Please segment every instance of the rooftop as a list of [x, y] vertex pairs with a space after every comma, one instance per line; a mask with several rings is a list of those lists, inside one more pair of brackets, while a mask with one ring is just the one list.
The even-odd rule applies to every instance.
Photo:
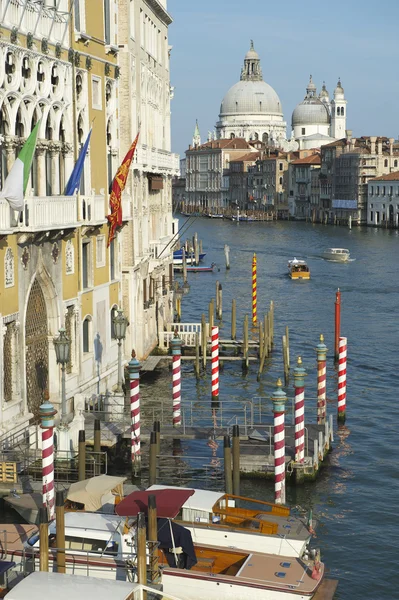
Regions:
[[394, 171], [396, 172], [391, 172], [391, 173], [376, 177], [369, 181], [372, 181], [370, 182], [379, 181], [399, 181], [399, 171]]
[[313, 155], [292, 161], [293, 166], [294, 165], [321, 165], [321, 158], [319, 154], [313, 154]]
[[200, 151], [212, 149], [222, 149], [241, 150], [246, 149], [251, 150], [252, 146], [244, 139], [242, 138], [224, 139], [222, 138], [217, 140], [213, 140], [205, 143], [194, 148], [190, 147], [188, 151]]

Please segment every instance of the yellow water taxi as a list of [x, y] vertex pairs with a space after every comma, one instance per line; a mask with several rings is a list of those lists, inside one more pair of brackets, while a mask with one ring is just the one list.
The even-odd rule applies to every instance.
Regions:
[[310, 270], [306, 262], [300, 259], [295, 258], [288, 261], [288, 273], [290, 278], [295, 280], [302, 279], [306, 280], [310, 279]]

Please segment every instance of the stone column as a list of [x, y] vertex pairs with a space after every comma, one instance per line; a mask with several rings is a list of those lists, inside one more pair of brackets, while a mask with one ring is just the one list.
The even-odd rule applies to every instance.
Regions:
[[37, 194], [40, 198], [46, 196], [46, 173], [45, 154], [46, 146], [42, 144], [37, 144], [36, 148], [37, 164]]
[[59, 164], [60, 148], [56, 144], [52, 144], [49, 149], [50, 150], [51, 166], [51, 179], [52, 195], [54, 196], [60, 194], [60, 173]]

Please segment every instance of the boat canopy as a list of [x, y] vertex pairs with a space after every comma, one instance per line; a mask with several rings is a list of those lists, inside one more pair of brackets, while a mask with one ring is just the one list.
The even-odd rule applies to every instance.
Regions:
[[70, 487], [67, 496], [68, 501], [79, 503], [84, 505], [86, 511], [96, 511], [102, 508], [104, 501], [103, 497], [110, 493], [123, 497], [123, 484], [127, 478], [125, 477], [120, 477], [104, 475], [100, 475], [92, 478], [74, 483]]
[[188, 498], [193, 495], [194, 490], [190, 489], [167, 488], [166, 489], [139, 491], [133, 492], [124, 498], [116, 507], [116, 512], [119, 516], [130, 517], [136, 516], [140, 512], [147, 514], [148, 510], [148, 497], [153, 494], [156, 498], [157, 517], [162, 518], [175, 518]]
[[[225, 494], [225, 492], [218, 492], [206, 490], [185, 488], [173, 488], [176, 489], [191, 491], [192, 495], [186, 500], [182, 506], [184, 509], [188, 509], [212, 513], [213, 507]], [[151, 493], [152, 490], [166, 489], [167, 486], [153, 485], [146, 490]]]
[[98, 600], [129, 600], [133, 598], [133, 593], [139, 588], [138, 584], [127, 582], [110, 580], [71, 574], [65, 574], [49, 572], [33, 572], [27, 577], [22, 579], [7, 595], [7, 600], [42, 600], [44, 596], [49, 597], [57, 598], [57, 600], [87, 600], [92, 597]]

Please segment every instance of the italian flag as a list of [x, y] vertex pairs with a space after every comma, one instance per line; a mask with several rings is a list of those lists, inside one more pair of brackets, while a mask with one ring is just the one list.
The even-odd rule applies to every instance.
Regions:
[[4, 183], [4, 186], [0, 193], [0, 198], [5, 198], [13, 210], [22, 211], [24, 206], [24, 197], [29, 178], [32, 163], [35, 150], [40, 120], [39, 120], [26, 141], [12, 167]]

